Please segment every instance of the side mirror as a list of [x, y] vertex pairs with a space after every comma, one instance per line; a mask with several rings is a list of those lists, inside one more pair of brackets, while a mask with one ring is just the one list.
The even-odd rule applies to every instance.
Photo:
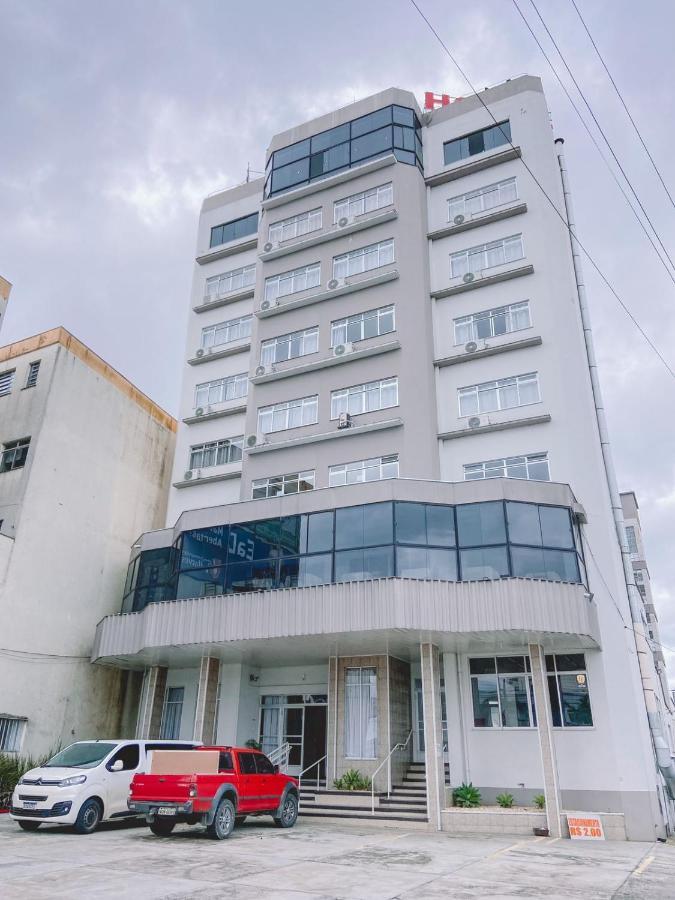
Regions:
[[123, 770], [124, 764], [122, 760], [118, 758], [110, 767], [110, 772], [118, 772]]

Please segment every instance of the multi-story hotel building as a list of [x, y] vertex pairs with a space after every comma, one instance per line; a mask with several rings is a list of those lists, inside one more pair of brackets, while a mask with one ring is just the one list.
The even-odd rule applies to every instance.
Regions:
[[540, 80], [523, 76], [481, 93], [491, 115], [475, 96], [425, 114], [407, 91], [392, 88], [272, 137], [263, 178], [208, 196], [200, 216], [175, 465], [166, 529], [141, 535], [131, 563], [121, 613], [99, 623], [93, 659], [129, 669], [142, 684], [137, 734], [237, 742], [257, 739], [268, 752], [289, 744], [289, 771], [331, 782], [352, 767], [374, 778], [378, 791], [419, 780], [425, 785], [419, 815], [442, 828], [452, 786], [471, 781], [489, 804], [503, 790], [525, 804], [544, 792], [551, 833], [559, 834], [562, 810], [602, 813], [607, 833], [650, 840], [670, 827], [674, 769], [666, 729], [637, 656], [645, 635], [622, 559], [620, 508], [607, 448], [580, 267], [566, 222], [572, 218], [560, 143], [555, 144]]

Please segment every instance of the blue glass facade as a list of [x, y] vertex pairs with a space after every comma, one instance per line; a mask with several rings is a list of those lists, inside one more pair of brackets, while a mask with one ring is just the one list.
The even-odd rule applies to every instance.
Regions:
[[272, 196], [350, 168], [372, 159], [392, 153], [398, 161], [423, 168], [421, 126], [413, 110], [405, 107], [391, 105], [276, 151], [268, 158], [264, 196]]
[[380, 578], [394, 576], [451, 581], [492, 579], [517, 576], [569, 582], [585, 582], [578, 529], [568, 508], [498, 500], [455, 506], [395, 501], [340, 508], [319, 512], [184, 531], [174, 546], [140, 553], [129, 566], [123, 612], [140, 610], [150, 602]]

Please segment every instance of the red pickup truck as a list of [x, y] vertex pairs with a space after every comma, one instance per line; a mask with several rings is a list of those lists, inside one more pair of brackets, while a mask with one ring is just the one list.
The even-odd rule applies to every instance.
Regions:
[[[253, 749], [229, 747], [201, 747], [193, 751], [175, 751], [165, 754], [164, 765], [152, 766], [150, 774], [137, 774], [132, 781], [127, 805], [131, 812], [144, 815], [154, 835], [169, 836], [177, 822], [205, 825], [208, 835], [215, 839], [228, 838], [235, 824], [241, 824], [248, 815], [271, 815], [277, 827], [291, 828], [297, 820], [299, 799], [298, 780], [279, 771], [264, 754]], [[210, 752], [204, 759], [208, 764], [201, 765], [198, 754]], [[180, 774], [162, 774], [167, 765]]]

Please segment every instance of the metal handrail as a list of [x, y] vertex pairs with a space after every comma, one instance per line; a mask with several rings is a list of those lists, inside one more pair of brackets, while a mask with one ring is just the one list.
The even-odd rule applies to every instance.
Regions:
[[[299, 784], [301, 784], [301, 780], [303, 776], [307, 772], [316, 766], [318, 766], [327, 759], [327, 753], [325, 755], [300, 772], [301, 773], [297, 776]], [[320, 782], [320, 770], [321, 769], [317, 768], [317, 774], [316, 785], [318, 790]]]
[[274, 765], [278, 765], [281, 770], [285, 770], [288, 766], [290, 755], [291, 747], [290, 743], [287, 742], [280, 745], [273, 750], [268, 754], [268, 758]]
[[[413, 733], [413, 729], [411, 729], [405, 741], [395, 744], [391, 749], [388, 754], [372, 774], [371, 779], [371, 815], [375, 816], [374, 798], [375, 786], [375, 777], [385, 764], [389, 762], [391, 757], [396, 750], [402, 750], [406, 748], [410, 741]], [[390, 798], [391, 788], [391, 779], [388, 779], [388, 784], [387, 797]]]

